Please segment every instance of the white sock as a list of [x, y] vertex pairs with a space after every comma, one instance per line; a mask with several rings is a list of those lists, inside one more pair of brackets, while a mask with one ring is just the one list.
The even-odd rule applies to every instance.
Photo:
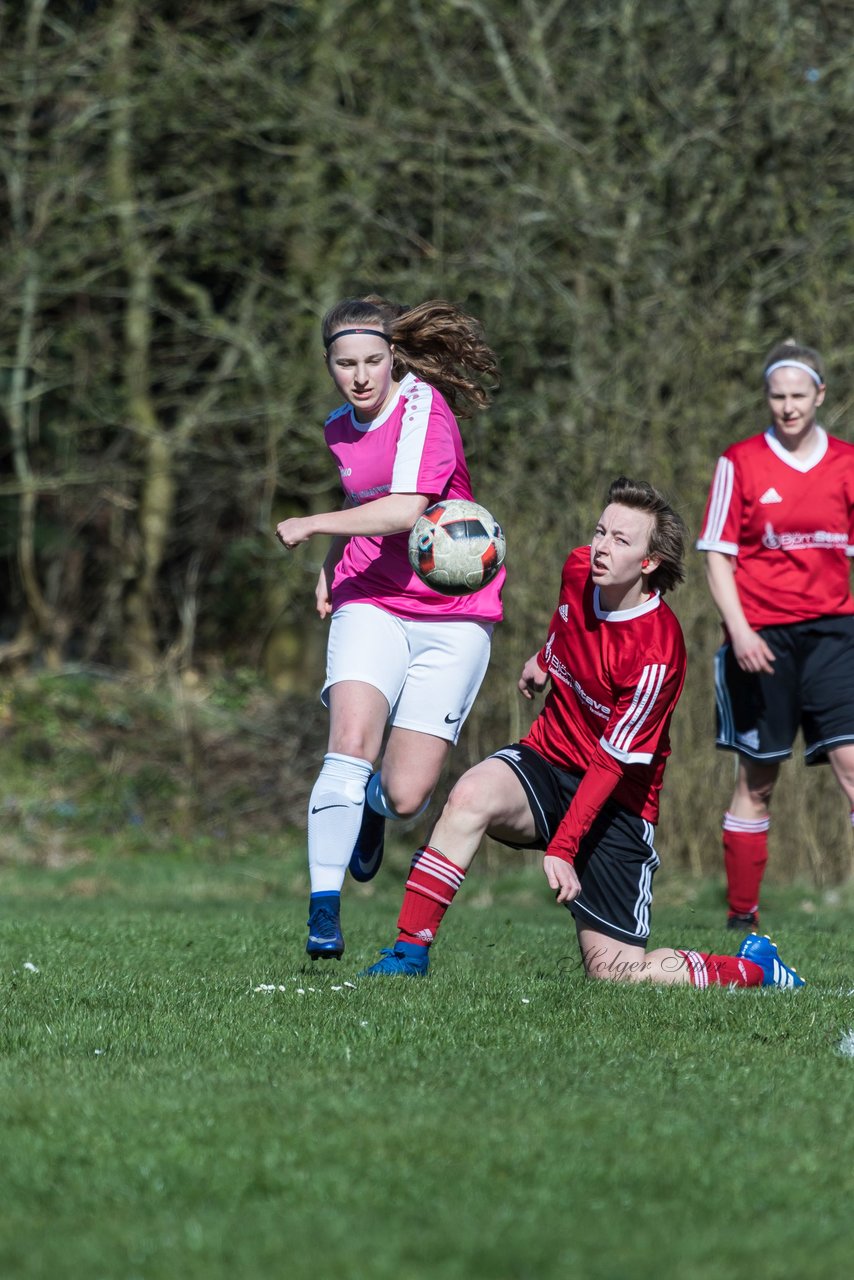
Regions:
[[349, 862], [360, 828], [365, 799], [365, 790], [372, 765], [366, 760], [335, 753], [327, 753], [311, 794], [308, 813], [308, 845], [311, 892], [340, 892]]

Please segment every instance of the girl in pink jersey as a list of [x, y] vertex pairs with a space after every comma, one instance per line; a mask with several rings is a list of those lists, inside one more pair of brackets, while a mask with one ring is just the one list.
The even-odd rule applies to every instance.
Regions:
[[[311, 889], [307, 951], [311, 957], [340, 957], [345, 947], [340, 921], [340, 895], [347, 867], [358, 881], [372, 879], [382, 859], [385, 820], [417, 816], [429, 801], [451, 746], [455, 744], [487, 669], [492, 628], [500, 620], [503, 570], [487, 587], [468, 597], [447, 597], [434, 592], [411, 571], [407, 550], [409, 529], [429, 505], [441, 499], [474, 497], [454, 409], [482, 408], [489, 400], [480, 380], [496, 378], [496, 361], [476, 321], [452, 304], [434, 299], [409, 309], [373, 296], [339, 302], [324, 318], [322, 329], [328, 372], [346, 402], [325, 421], [325, 439], [338, 467], [345, 498], [343, 509], [282, 521], [275, 532], [289, 550], [317, 535], [331, 535], [332, 542], [316, 584], [316, 607], [321, 618], [331, 617], [323, 700], [331, 711], [328, 750], [309, 802], [308, 836]], [[373, 768], [382, 751], [381, 771]]]
[[768, 856], [771, 799], [782, 760], [789, 758], [798, 728], [803, 730], [807, 765], [829, 762], [854, 817], [854, 604], [850, 588], [850, 564], [854, 549], [854, 446], [827, 434], [816, 419], [826, 393], [820, 355], [810, 348], [787, 342], [772, 349], [764, 364], [764, 385], [772, 423], [764, 432], [730, 446], [717, 461], [698, 548], [706, 553], [709, 589], [725, 626], [725, 642], [716, 656], [717, 746], [738, 753], [737, 782], [722, 824], [730, 927], [744, 930], [758, 924], [759, 891]]
[[550, 686], [543, 709], [522, 741], [503, 748], [465, 774], [454, 787], [427, 844], [416, 852], [409, 874], [395, 943], [365, 976], [423, 976], [428, 972], [429, 951], [441, 922], [486, 834], [510, 847], [544, 850], [543, 870], [557, 901], [573, 912], [584, 969], [591, 978], [676, 984], [798, 987], [803, 981], [781, 961], [773, 942], [753, 935], [734, 956], [661, 948], [647, 954], [653, 877], [659, 861], [653, 845], [660, 790], [669, 749], [669, 724], [684, 683], [686, 656], [680, 625], [661, 595], [682, 581], [685, 535], [683, 522], [653, 486], [621, 477], [612, 484], [590, 546], [573, 550], [564, 565], [560, 595], [545, 645], [524, 664], [518, 689], [528, 698]]

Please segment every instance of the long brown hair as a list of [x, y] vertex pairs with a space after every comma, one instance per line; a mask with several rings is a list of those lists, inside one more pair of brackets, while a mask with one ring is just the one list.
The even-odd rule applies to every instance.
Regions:
[[323, 343], [327, 350], [336, 331], [353, 326], [380, 329], [394, 346], [394, 375], [398, 378], [411, 371], [438, 389], [459, 416], [466, 416], [474, 410], [485, 407], [498, 380], [497, 358], [486, 342], [479, 322], [452, 303], [438, 299], [429, 300], [412, 307], [394, 303], [378, 295], [368, 295], [363, 298], [344, 299], [331, 308], [322, 321]]

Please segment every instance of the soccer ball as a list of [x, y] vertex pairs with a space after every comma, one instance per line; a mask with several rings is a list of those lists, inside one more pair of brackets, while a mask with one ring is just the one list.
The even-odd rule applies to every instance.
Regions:
[[410, 533], [408, 547], [410, 564], [417, 575], [435, 591], [447, 596], [461, 596], [473, 593], [485, 586], [496, 576], [504, 561], [506, 545], [503, 530], [487, 509], [472, 500], [449, 499], [437, 503], [428, 508], [416, 522]]

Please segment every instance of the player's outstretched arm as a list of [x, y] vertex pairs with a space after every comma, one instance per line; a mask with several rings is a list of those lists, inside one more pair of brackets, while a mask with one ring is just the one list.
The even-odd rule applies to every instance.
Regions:
[[317, 513], [309, 516], [291, 518], [279, 523], [276, 529], [276, 537], [287, 549], [291, 549], [319, 534], [348, 537], [353, 536], [381, 536], [408, 531], [428, 505], [428, 497], [420, 494], [393, 493], [358, 506], [347, 506], [337, 511]]

